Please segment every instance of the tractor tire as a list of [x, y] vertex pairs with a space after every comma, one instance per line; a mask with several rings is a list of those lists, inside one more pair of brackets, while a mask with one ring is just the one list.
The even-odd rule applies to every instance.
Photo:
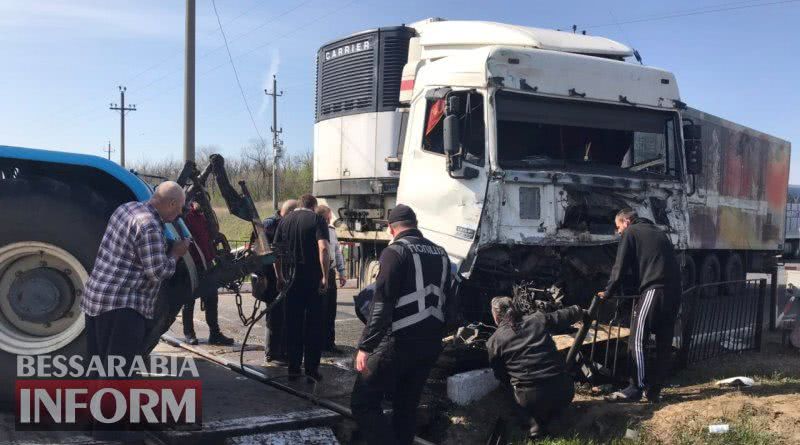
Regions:
[[84, 318], [79, 306], [83, 288], [91, 271], [111, 210], [107, 202], [86, 187], [76, 187], [44, 177], [0, 179], [0, 205], [3, 215], [0, 225], [0, 381], [6, 382], [0, 390], [0, 410], [11, 409], [16, 375], [16, 358], [18, 354], [33, 355], [86, 355]]

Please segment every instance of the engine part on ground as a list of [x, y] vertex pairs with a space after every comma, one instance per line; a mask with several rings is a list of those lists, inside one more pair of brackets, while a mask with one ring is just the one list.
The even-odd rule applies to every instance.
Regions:
[[562, 300], [565, 296], [563, 289], [557, 283], [546, 289], [537, 288], [535, 282], [531, 281], [522, 281], [512, 286], [512, 298], [514, 307], [519, 314], [526, 315], [539, 311], [546, 312], [552, 312], [563, 308]]

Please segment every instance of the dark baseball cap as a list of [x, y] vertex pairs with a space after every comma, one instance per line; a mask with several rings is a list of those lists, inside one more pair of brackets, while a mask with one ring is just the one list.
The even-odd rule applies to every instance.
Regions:
[[397, 222], [404, 221], [408, 221], [417, 222], [417, 218], [415, 212], [411, 208], [403, 204], [399, 204], [389, 212], [389, 216], [387, 222], [390, 224]]

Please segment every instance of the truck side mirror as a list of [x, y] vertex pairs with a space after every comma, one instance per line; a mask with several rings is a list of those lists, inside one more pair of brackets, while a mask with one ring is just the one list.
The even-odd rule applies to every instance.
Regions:
[[451, 95], [447, 100], [446, 112], [443, 122], [443, 137], [444, 149], [447, 159], [447, 169], [449, 173], [461, 169], [461, 133], [459, 116], [460, 114], [461, 100], [459, 96]]
[[460, 125], [458, 116], [451, 114], [445, 116], [443, 129], [444, 149], [448, 157], [457, 156], [460, 150]]
[[446, 110], [443, 125], [443, 140], [445, 153], [450, 157], [458, 155], [460, 151], [460, 126], [459, 117], [461, 105], [461, 97], [452, 95], [447, 98]]
[[687, 169], [688, 174], [698, 174], [702, 172], [702, 128], [700, 125], [691, 124], [683, 126], [684, 140], [684, 146]]

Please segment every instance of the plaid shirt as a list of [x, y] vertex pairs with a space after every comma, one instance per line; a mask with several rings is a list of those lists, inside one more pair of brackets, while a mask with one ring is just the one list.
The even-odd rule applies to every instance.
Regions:
[[87, 282], [81, 304], [81, 308], [86, 315], [93, 316], [115, 309], [132, 308], [148, 319], [153, 319], [156, 296], [162, 281], [170, 277], [175, 272], [176, 260], [166, 252], [166, 239], [163, 232], [162, 221], [156, 210], [151, 204], [144, 202], [129, 202], [118, 207], [111, 216], [100, 246], [93, 270]]

